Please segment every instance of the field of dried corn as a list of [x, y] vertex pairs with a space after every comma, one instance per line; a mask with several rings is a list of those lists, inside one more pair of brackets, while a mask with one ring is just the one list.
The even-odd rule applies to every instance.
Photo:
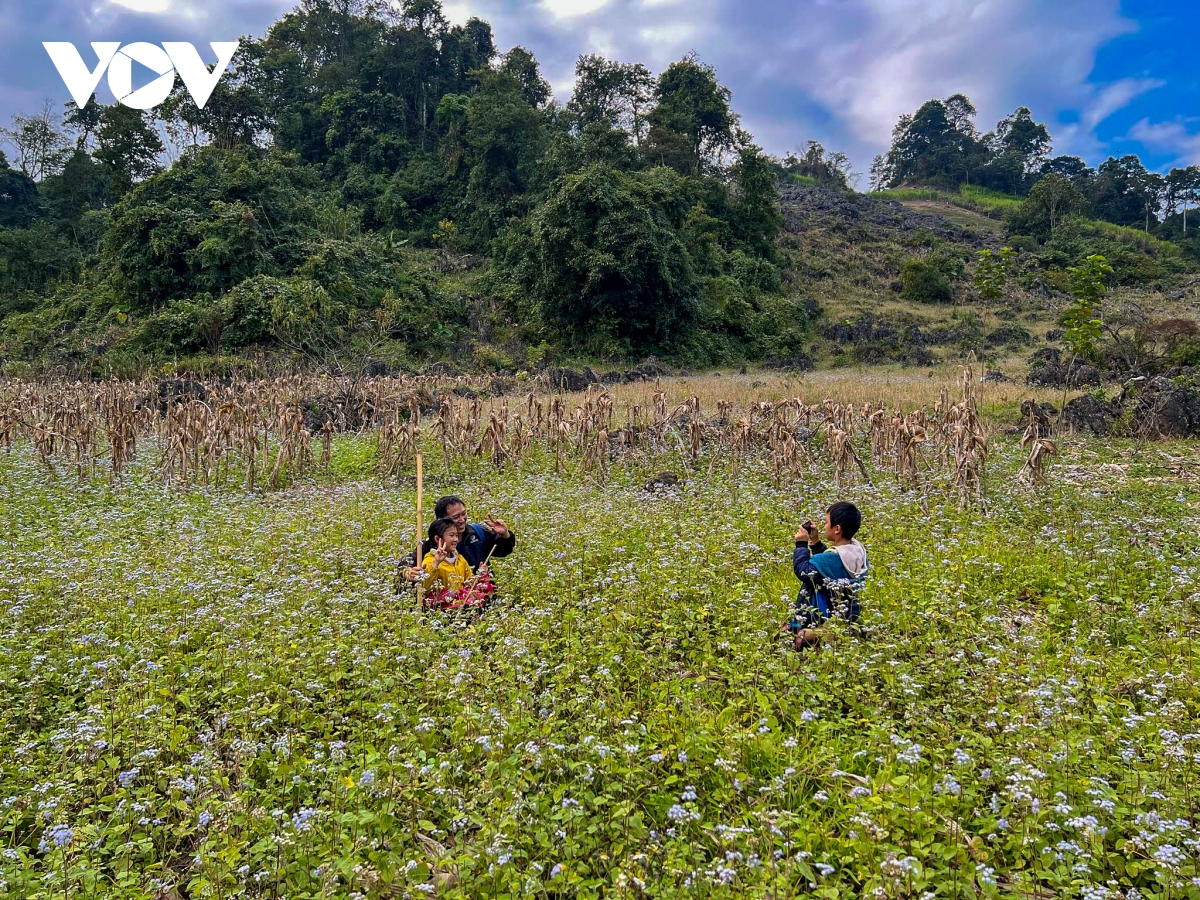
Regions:
[[[959, 371], [936, 377], [898, 373], [680, 378], [561, 396], [534, 382], [503, 398], [468, 380], [289, 378], [268, 383], [0, 384], [0, 898], [391, 897], [1199, 897], [1200, 688], [1195, 651], [1200, 454], [1192, 444], [1085, 440], [1018, 421], [1026, 391]], [[424, 458], [425, 521], [438, 494], [460, 493], [474, 521], [498, 514], [517, 534], [517, 552], [494, 563], [502, 597], [478, 622], [440, 618], [393, 589], [397, 562], [415, 541], [415, 453]], [[798, 585], [789, 565], [794, 530], [837, 498], [859, 504], [872, 567], [860, 633], [835, 627], [821, 651], [797, 655], [778, 634]]]

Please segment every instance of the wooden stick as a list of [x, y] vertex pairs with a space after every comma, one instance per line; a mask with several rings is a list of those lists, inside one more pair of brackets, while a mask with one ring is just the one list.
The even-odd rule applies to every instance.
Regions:
[[481, 571], [483, 567], [487, 566], [495, 549], [495, 545], [494, 543], [486, 558], [481, 563], [479, 567], [480, 571], [476, 571], [470, 580], [471, 585], [477, 584], [481, 577]]
[[[423, 488], [422, 453], [418, 450], [415, 455], [416, 461], [416, 547], [414, 559], [416, 566], [420, 567], [422, 563], [422, 556], [421, 552], [423, 539], [422, 516]], [[419, 607], [424, 608], [424, 580], [416, 582], [416, 593]]]

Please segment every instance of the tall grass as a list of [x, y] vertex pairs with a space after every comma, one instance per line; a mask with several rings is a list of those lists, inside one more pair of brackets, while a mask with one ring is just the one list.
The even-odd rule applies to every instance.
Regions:
[[880, 198], [901, 201], [925, 201], [942, 202], [975, 212], [996, 219], [1002, 219], [1020, 208], [1022, 200], [1014, 196], [972, 185], [963, 185], [957, 193], [930, 188], [901, 188], [876, 192], [872, 195]]
[[1023, 203], [1022, 198], [974, 185], [963, 185], [960, 189], [958, 197], [960, 203], [964, 201], [973, 204], [973, 208], [983, 207], [989, 211], [1004, 215], [1018, 211]]
[[805, 187], [814, 187], [819, 185], [819, 181], [815, 178], [794, 173], [786, 173], [784, 178], [787, 183]]
[[1123, 226], [1092, 218], [1087, 224], [1097, 232], [1120, 242], [1134, 245], [1144, 250], [1163, 255], [1178, 255], [1179, 247], [1174, 243], [1160, 239], [1140, 229], [1127, 226]]

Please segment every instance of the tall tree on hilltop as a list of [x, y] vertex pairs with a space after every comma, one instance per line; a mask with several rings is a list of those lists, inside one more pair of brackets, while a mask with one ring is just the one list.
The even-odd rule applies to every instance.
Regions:
[[66, 102], [63, 120], [65, 126], [75, 133], [76, 148], [90, 153], [93, 148], [95, 135], [100, 125], [100, 115], [103, 108], [96, 100], [94, 92], [85, 106], [81, 109], [73, 100]]
[[795, 151], [789, 153], [784, 159], [782, 164], [784, 171], [816, 180], [819, 184], [841, 190], [849, 190], [851, 180], [860, 177], [852, 172], [850, 161], [846, 154], [840, 151], [835, 152], [827, 151], [821, 143], [815, 140], [809, 140], [803, 154], [798, 156]]
[[262, 62], [267, 52], [265, 44], [244, 36], [228, 70], [218, 82], [202, 110], [197, 106], [182, 81], [177, 76], [173, 91], [158, 112], [165, 123], [169, 137], [179, 145], [210, 143], [221, 149], [255, 145], [272, 124]]
[[117, 104], [104, 107], [96, 137], [97, 147], [93, 156], [106, 170], [117, 196], [124, 194], [136, 183], [161, 170], [158, 158], [165, 148], [157, 132], [149, 124], [143, 111]]
[[390, 51], [387, 63], [398, 76], [397, 83], [389, 85], [388, 90], [409, 98], [410, 109], [420, 128], [420, 142], [422, 149], [426, 148], [429, 127], [442, 91], [436, 81], [441, 64], [442, 45], [450, 27], [439, 0], [404, 0], [400, 12], [399, 20], [402, 28], [390, 30], [387, 38]]
[[610, 126], [627, 130], [637, 144], [644, 137], [647, 111], [654, 97], [654, 78], [643, 64], [624, 64], [596, 55], [581, 55], [576, 63], [574, 92], [566, 107], [576, 118], [579, 131], [596, 122], [607, 122]]
[[732, 149], [735, 143], [734, 129], [737, 124], [737, 117], [730, 108], [731, 92], [719, 84], [712, 66], [698, 61], [693, 53], [672, 64], [660, 75], [657, 86], [657, 104], [650, 113], [649, 152], [685, 174], [710, 171], [720, 165], [721, 156]]
[[1086, 190], [1096, 176], [1096, 171], [1087, 165], [1083, 159], [1075, 156], [1062, 155], [1047, 160], [1040, 166], [1040, 172], [1043, 176], [1052, 173], [1061, 175], [1067, 178], [1081, 190]]
[[4, 153], [0, 150], [0, 228], [24, 228], [32, 221], [37, 211], [37, 185], [32, 178], [10, 166]]
[[1037, 172], [1048, 153], [1052, 142], [1046, 126], [1033, 120], [1031, 111], [1023, 105], [998, 123], [995, 131], [985, 136], [984, 141], [992, 148], [993, 158], [988, 164], [986, 173], [990, 186], [1010, 194], [1025, 194], [1031, 181], [1030, 176]]
[[1166, 184], [1164, 178], [1160, 173], [1144, 170], [1134, 181], [1133, 187], [1135, 195], [1140, 202], [1144, 224], [1144, 229], [1148, 234], [1152, 220], [1157, 224], [1159, 215], [1162, 210], [1166, 192]]
[[446, 92], [469, 93], [477, 84], [476, 73], [490, 64], [497, 54], [491, 26], [479, 18], [471, 18], [465, 25], [451, 27], [441, 42], [440, 67], [444, 74], [443, 88]]
[[949, 187], [970, 179], [971, 172], [979, 162], [980, 147], [971, 118], [975, 111], [968, 98], [956, 93], [946, 100], [931, 100], [922, 105], [914, 115], [901, 115], [893, 131], [892, 145], [882, 164], [876, 167], [876, 181], [880, 186], [895, 187], [907, 182], [937, 184]]
[[547, 102], [551, 94], [550, 85], [541, 75], [537, 60], [530, 51], [523, 47], [517, 46], [509, 50], [504, 56], [500, 67], [501, 71], [514, 77], [522, 84], [525, 99], [531, 106], [540, 107]]
[[1144, 191], [1150, 184], [1147, 171], [1136, 155], [1126, 155], [1119, 158], [1111, 157], [1100, 165], [1091, 193], [1092, 207], [1096, 216], [1112, 223], [1131, 227], [1143, 224], [1146, 218], [1147, 199]]
[[46, 100], [38, 113], [30, 116], [14, 115], [11, 128], [0, 129], [0, 134], [16, 151], [16, 163], [21, 172], [37, 182], [60, 171], [70, 155], [71, 149], [70, 142], [60, 126], [59, 119], [50, 100]]
[[946, 111], [946, 117], [950, 124], [957, 132], [966, 137], [973, 138], [977, 137], [977, 131], [973, 119], [977, 112], [976, 108], [966, 95], [957, 92], [943, 101]]
[[1185, 168], [1172, 168], [1165, 179], [1164, 192], [1165, 201], [1169, 214], [1182, 207], [1182, 231], [1186, 236], [1188, 225], [1187, 217], [1189, 209], [1200, 197], [1200, 166], [1192, 165]]

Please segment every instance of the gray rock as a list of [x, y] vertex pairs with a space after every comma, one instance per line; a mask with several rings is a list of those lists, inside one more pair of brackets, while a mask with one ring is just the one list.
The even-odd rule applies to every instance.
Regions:
[[1132, 418], [1135, 433], [1143, 437], [1182, 437], [1200, 434], [1200, 395], [1194, 382], [1179, 383], [1157, 375], [1134, 390], [1126, 389], [1121, 395], [1134, 404]]
[[598, 380], [591, 370], [580, 371], [568, 368], [556, 367], [546, 368], [546, 373], [550, 387], [554, 390], [572, 393], [586, 390], [588, 385]]
[[1088, 393], [1068, 401], [1063, 409], [1062, 424], [1078, 433], [1089, 433], [1096, 436], [1106, 436], [1110, 434], [1120, 413], [1120, 408], [1116, 403], [1098, 398]]

